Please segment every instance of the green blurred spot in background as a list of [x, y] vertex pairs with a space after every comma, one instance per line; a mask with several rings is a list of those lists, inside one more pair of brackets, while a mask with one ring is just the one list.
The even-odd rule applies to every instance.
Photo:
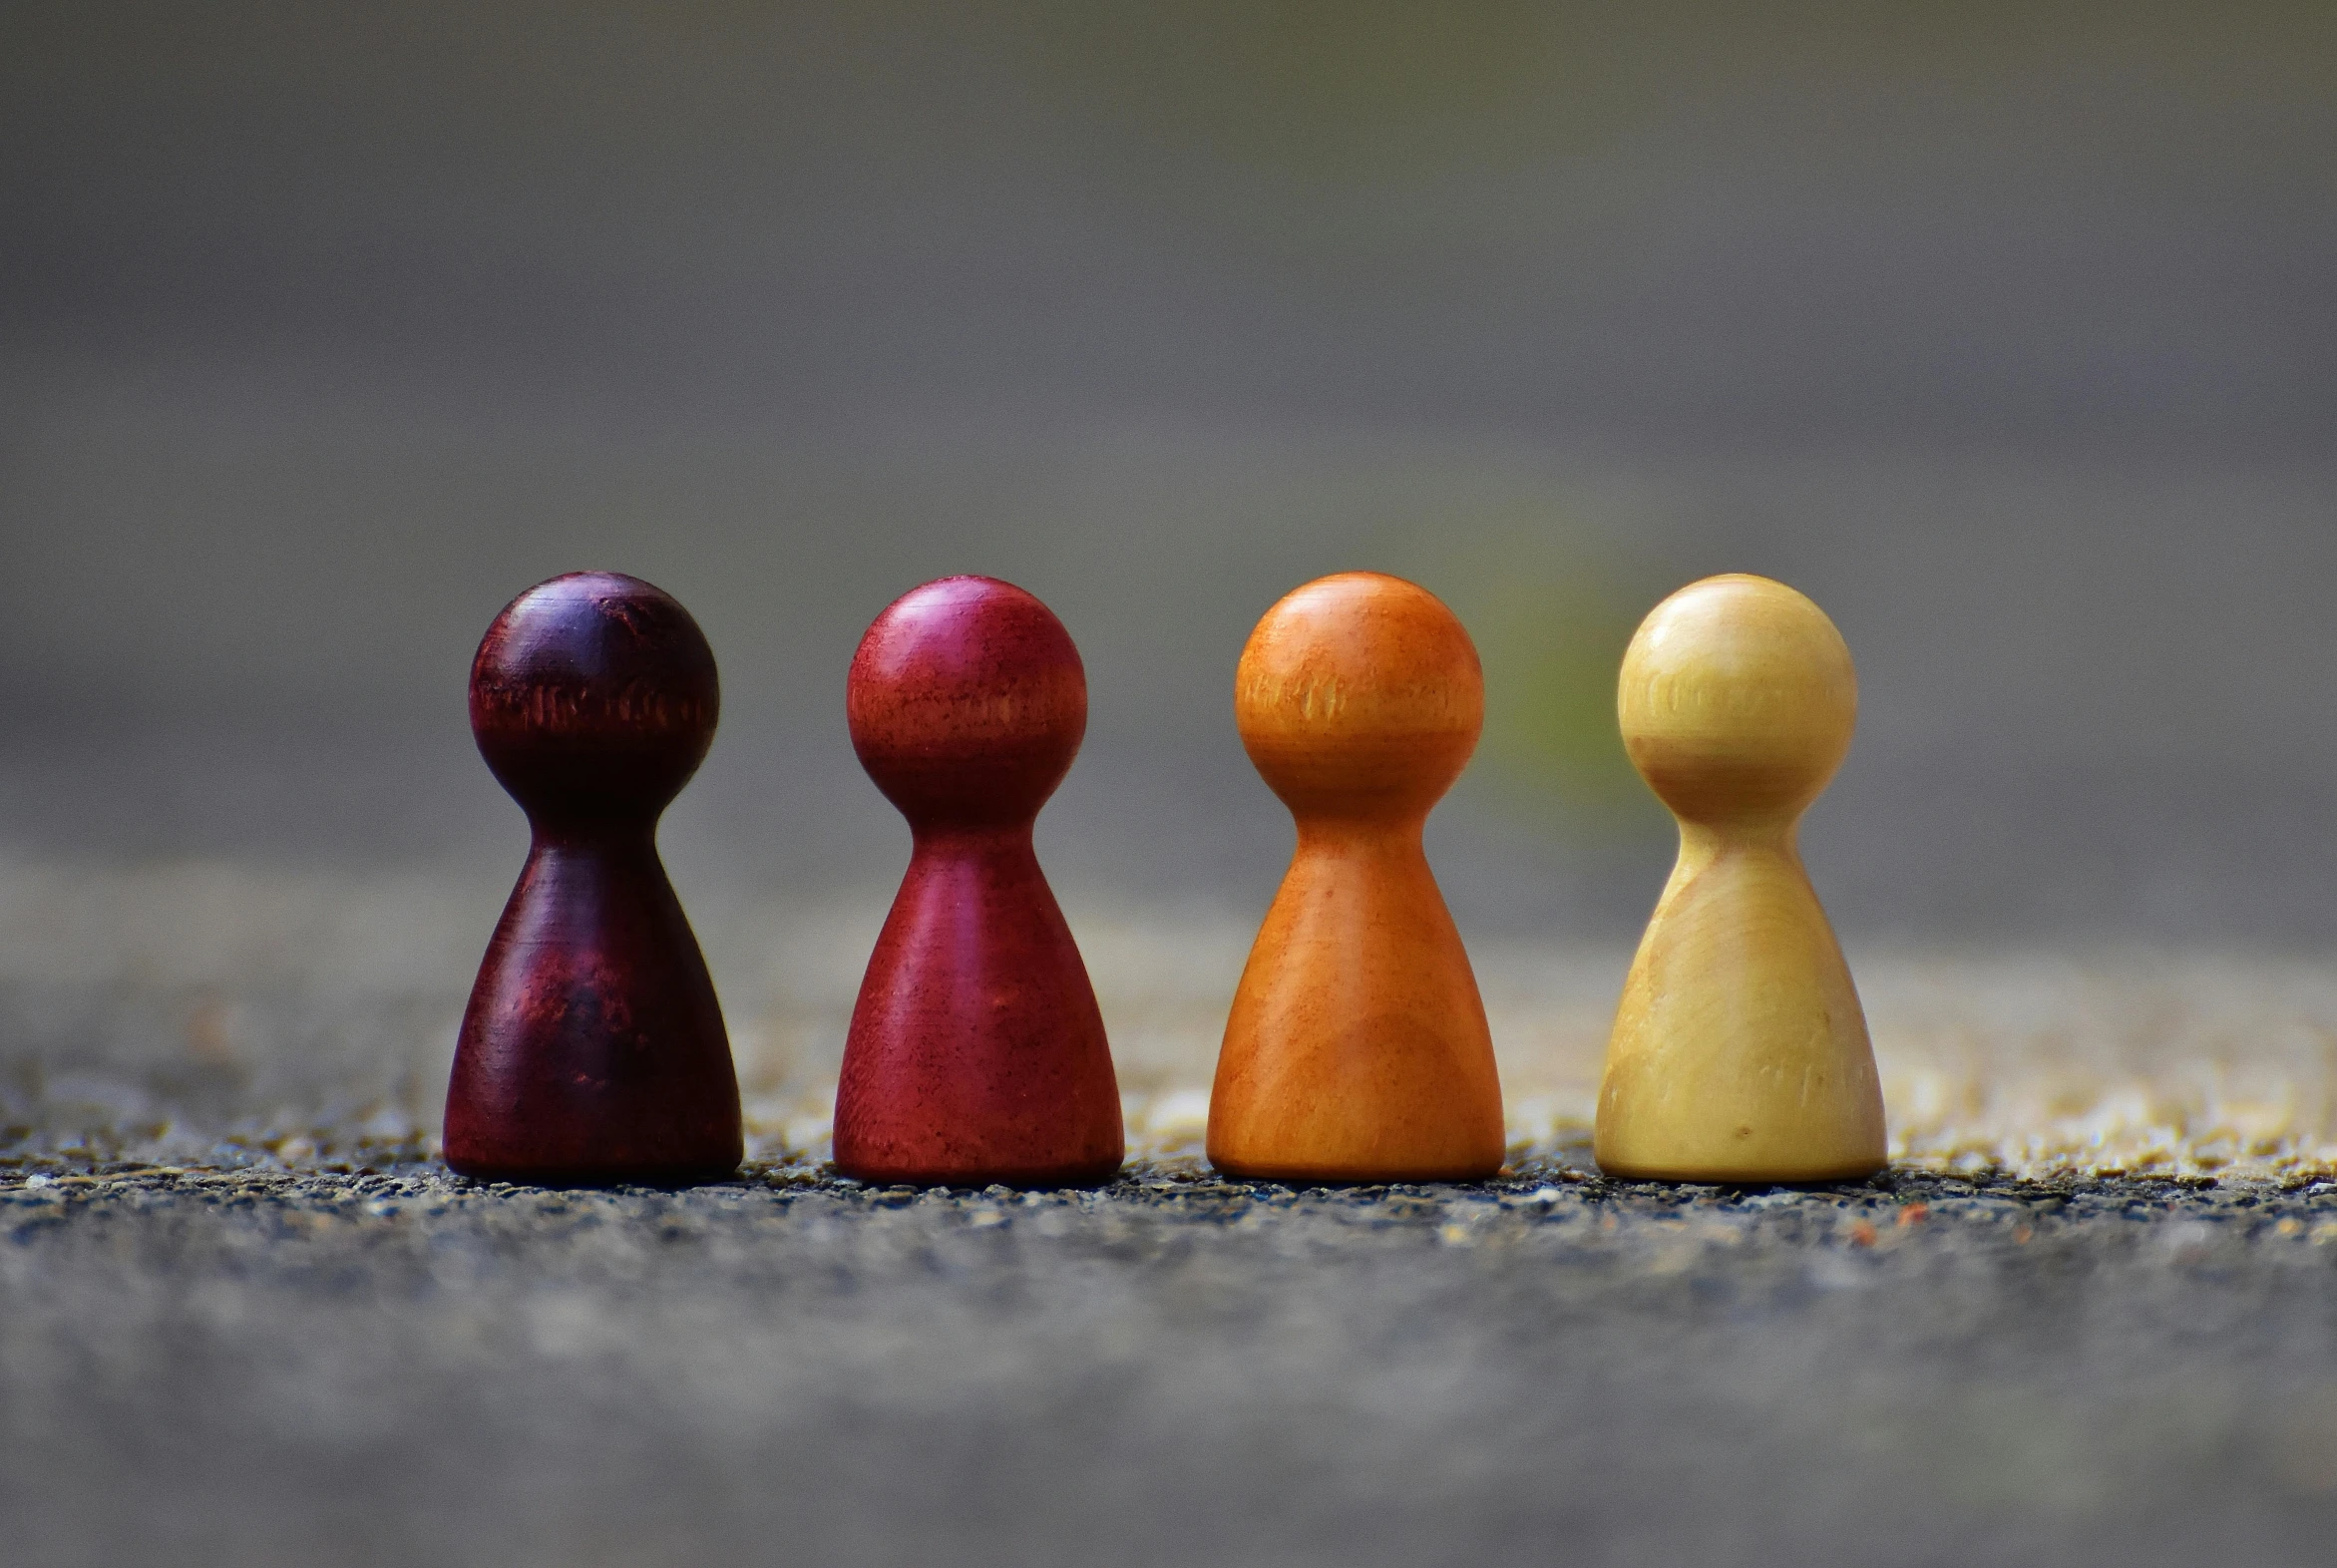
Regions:
[[1663, 819], [1622, 751], [1615, 713], [1616, 678], [1621, 656], [1648, 597], [1633, 579], [1584, 545], [1570, 544], [1562, 530], [1489, 529], [1472, 534], [1447, 570], [1453, 602], [1477, 641], [1486, 676], [1486, 722], [1480, 762], [1507, 800], [1544, 824], [1573, 830], [1644, 827]]

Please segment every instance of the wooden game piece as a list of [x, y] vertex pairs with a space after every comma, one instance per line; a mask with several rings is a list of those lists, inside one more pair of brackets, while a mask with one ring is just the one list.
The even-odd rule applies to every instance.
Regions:
[[1803, 594], [1765, 578], [1732, 574], [1689, 585], [1651, 611], [1630, 644], [1621, 669], [1618, 717], [1630, 759], [1680, 822], [1680, 854], [1630, 970], [1608, 1050], [1596, 1120], [1595, 1159], [1608, 1174], [1645, 1179], [1738, 1183], [1801, 1182], [1867, 1177], [1886, 1163], [1884, 1108], [1863, 1014], [1846, 963], [1797, 853], [1796, 823], [1838, 769], [1855, 727], [1857, 679], [1848, 649], [1831, 620]]
[[1504, 1118], [1489, 1031], [1467, 956], [1423, 854], [1425, 817], [1467, 764], [1482, 725], [1482, 677], [1476, 650], [1457, 618], [1428, 591], [1394, 577], [1351, 572], [1308, 583], [1273, 606], [1251, 634], [1237, 667], [1235, 711], [1243, 743], [1261, 775], [1294, 814], [1299, 839], [1293, 860], [1254, 945], [1228, 1019], [1209, 1112], [1207, 1155], [1221, 1170], [1243, 1177], [1325, 1182], [1468, 1180], [1494, 1175], [1504, 1158]]
[[701, 953], [654, 848], [657, 818], [702, 762], [717, 726], [717, 667], [700, 629], [678, 602], [651, 585], [623, 575], [578, 572], [524, 591], [491, 624], [472, 665], [469, 711], [477, 743], [491, 771], [528, 814], [533, 838], [529, 858], [490, 943], [462, 1023], [448, 1096], [443, 1147], [448, 1165], [468, 1177], [542, 1184], [678, 1184], [727, 1177], [742, 1158], [740, 1106], [724, 1023]]
[[1067, 773], [1085, 731], [1087, 687], [1072, 639], [1044, 604], [1022, 589], [986, 577], [953, 577], [919, 587], [888, 607], [867, 630], [847, 675], [847, 715], [857, 755], [874, 782], [911, 824], [913, 856], [865, 975], [850, 1026], [835, 1108], [835, 1166], [862, 1181], [965, 1186], [1094, 1184], [1115, 1174], [1125, 1154], [1119, 1092], [1100, 1012], [1081, 957], [1034, 854], [1036, 814]]

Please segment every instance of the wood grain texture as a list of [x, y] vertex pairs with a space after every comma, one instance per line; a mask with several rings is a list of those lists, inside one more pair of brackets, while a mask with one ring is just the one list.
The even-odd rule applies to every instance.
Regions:
[[1870, 1175], [1886, 1162], [1884, 1106], [1862, 1008], [1840, 949], [1796, 851], [1797, 821], [1837, 770], [1855, 728], [1856, 672], [1839, 631], [1815, 604], [1781, 583], [1734, 574], [1691, 584], [1651, 611], [1626, 652], [1619, 684], [1619, 720], [1631, 760], [1680, 822], [1681, 852], [1630, 971], [1606, 1057], [1596, 1123], [1595, 1158], [1610, 1175], [1716, 1183], [1814, 1181]]
[[1307, 584], [1273, 606], [1248, 639], [1236, 676], [1236, 714], [1245, 749], [1297, 822], [1298, 849], [1254, 945], [1229, 1016], [1210, 1103], [1207, 1148], [1212, 1163], [1233, 1175], [1327, 1182], [1477, 1179], [1496, 1172], [1503, 1158], [1502, 1102], [1489, 1032], [1470, 964], [1423, 854], [1424, 819], [1469, 760], [1483, 722], [1482, 676], [1475, 648], [1455, 616], [1427, 590], [1392, 577], [1351, 572]]
[[474, 659], [469, 697], [474, 734], [490, 769], [528, 814], [533, 834], [529, 858], [490, 943], [461, 1027], [446, 1107], [446, 1162], [467, 1176], [543, 1184], [681, 1183], [725, 1177], [743, 1156], [739, 1100], [723, 1019], [700, 951], [655, 851], [656, 819], [704, 759], [719, 715], [718, 673], [703, 634], [680, 604], [651, 585], [618, 574], [583, 573], [560, 577], [521, 593], [492, 623]]
[[855, 748], [870, 777], [911, 823], [913, 858], [868, 966], [850, 1027], [835, 1106], [834, 1149], [838, 1169], [863, 1180], [963, 1186], [1084, 1184], [1108, 1179], [1124, 1158], [1120, 1099], [1101, 1014], [1079, 952], [1036, 859], [1031, 837], [1037, 813], [1067, 773], [1085, 731], [1084, 669], [1067, 631], [1035, 596], [991, 578], [960, 577], [925, 585], [893, 603], [867, 631], [848, 673], [847, 710]]

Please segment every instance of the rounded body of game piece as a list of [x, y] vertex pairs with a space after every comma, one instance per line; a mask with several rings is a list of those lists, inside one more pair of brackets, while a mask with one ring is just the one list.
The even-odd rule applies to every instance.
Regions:
[[1245, 645], [1236, 676], [1236, 718], [1245, 747], [1263, 777], [1293, 813], [1299, 838], [1291, 865], [1258, 935], [1232, 1005], [1212, 1091], [1207, 1140], [1209, 1159], [1227, 1173], [1251, 1178], [1338, 1183], [1484, 1179], [1502, 1165], [1504, 1128], [1497, 1068], [1473, 971], [1423, 853], [1424, 819], [1466, 765], [1483, 723], [1482, 675], [1475, 648], [1455, 616], [1427, 590], [1393, 577], [1350, 572], [1305, 585], [1272, 607]]
[[966, 576], [929, 583], [898, 599], [868, 629], [849, 669], [846, 709], [856, 751], [870, 776], [910, 822], [913, 858], [870, 961], [850, 1025], [835, 1110], [834, 1155], [838, 1170], [863, 1181], [956, 1186], [1089, 1184], [1109, 1179], [1123, 1162], [1124, 1139], [1117, 1083], [1098, 1004], [1078, 950], [1034, 855], [1035, 815], [1067, 773], [1085, 731], [1084, 671], [1068, 632], [1036, 597], [998, 580]]
[[1857, 680], [1847, 647], [1829, 618], [1801, 593], [1764, 578], [1735, 575], [1704, 580], [1678, 591], [1648, 615], [1625, 655], [1619, 687], [1619, 717], [1628, 755], [1680, 823], [1681, 853], [1630, 971], [1607, 1055], [1596, 1121], [1595, 1158], [1606, 1173], [1632, 1178], [1727, 1183], [1808, 1182], [1867, 1177], [1887, 1162], [1883, 1101], [1861, 1006], [1842, 953], [1798, 856], [1795, 825], [1838, 768], [1855, 726]]
[[743, 1156], [739, 1099], [723, 1018], [699, 949], [655, 851], [656, 818], [702, 762], [715, 730], [720, 700], [714, 659], [699, 628], [678, 602], [648, 584], [618, 574], [583, 573], [556, 578], [521, 594], [493, 621], [474, 659], [469, 700], [474, 734], [490, 769], [530, 816], [531, 854], [491, 941], [463, 1020], [447, 1100], [443, 1153], [450, 1167], [472, 1178], [543, 1184], [678, 1184], [726, 1177]]

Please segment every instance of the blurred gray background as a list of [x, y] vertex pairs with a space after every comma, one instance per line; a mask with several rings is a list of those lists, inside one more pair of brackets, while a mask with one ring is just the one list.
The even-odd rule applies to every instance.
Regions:
[[2319, 4], [1816, 7], [1310, 4], [793, 7], [564, 3], [0, 7], [0, 850], [33, 862], [223, 858], [359, 870], [520, 864], [521, 822], [470, 751], [462, 684], [478, 633], [530, 582], [582, 566], [645, 575], [693, 608], [723, 660], [723, 735], [665, 832], [685, 896], [881, 896], [904, 863], [907, 834], [851, 761], [841, 676], [860, 629], [897, 592], [946, 572], [1003, 575], [1051, 602], [1088, 659], [1091, 739], [1040, 840], [1058, 887], [1087, 901], [1257, 911], [1282, 870], [1288, 821], [1246, 765], [1230, 723], [1231, 666], [1255, 616], [1306, 578], [1363, 566], [1414, 576], [1462, 612], [1485, 653], [1493, 709], [1481, 755], [1432, 830], [1449, 899], [1470, 931], [1629, 942], [1668, 865], [1667, 825], [1622, 764], [1609, 709], [1614, 658], [1641, 612], [1680, 582], [1721, 569], [1778, 575], [1829, 608], [1861, 661], [1862, 730], [1806, 838], [1818, 884], [1852, 942], [2125, 938], [2313, 949], [2337, 935], [2337, 11]]

